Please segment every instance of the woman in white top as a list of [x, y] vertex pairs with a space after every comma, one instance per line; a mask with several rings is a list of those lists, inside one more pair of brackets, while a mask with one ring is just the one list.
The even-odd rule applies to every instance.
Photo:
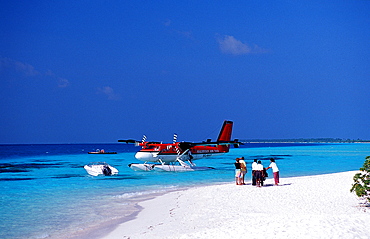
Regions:
[[268, 170], [270, 168], [272, 168], [273, 175], [274, 177], [275, 185], [278, 185], [279, 183], [279, 170], [275, 162], [275, 159], [271, 158], [270, 160], [271, 162], [268, 168], [265, 169]]

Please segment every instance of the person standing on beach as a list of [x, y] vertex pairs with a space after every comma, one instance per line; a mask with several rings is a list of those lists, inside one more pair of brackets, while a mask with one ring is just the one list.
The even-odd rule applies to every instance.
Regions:
[[236, 157], [236, 162], [234, 163], [235, 167], [235, 175], [236, 185], [240, 185], [242, 184], [241, 181], [241, 165], [239, 161], [241, 159], [237, 158]]
[[254, 162], [252, 164], [252, 185], [255, 186], [256, 184], [256, 180], [255, 173], [257, 165], [257, 159], [254, 159]]
[[256, 182], [256, 186], [259, 187], [263, 186], [263, 169], [264, 169], [262, 164], [260, 160], [257, 163], [256, 169], [255, 172]]
[[244, 186], [245, 184], [245, 176], [247, 172], [247, 166], [245, 160], [244, 162], [244, 157], [243, 157], [239, 159], [239, 162], [241, 166], [241, 182]]
[[275, 185], [278, 186], [279, 182], [279, 170], [275, 162], [275, 159], [271, 158], [270, 160], [271, 162], [269, 166], [269, 167], [266, 168], [267, 171], [268, 169], [272, 168], [272, 170], [274, 178]]

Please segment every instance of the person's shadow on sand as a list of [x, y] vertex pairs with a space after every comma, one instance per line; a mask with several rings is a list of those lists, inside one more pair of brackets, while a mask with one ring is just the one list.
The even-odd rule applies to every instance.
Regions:
[[[276, 186], [274, 184], [265, 184], [261, 187], [267, 187]], [[292, 184], [293, 183], [288, 183], [284, 184], [280, 184], [277, 186], [288, 186]]]
[[[276, 186], [274, 184], [265, 184], [261, 187], [267, 187]], [[284, 184], [280, 184], [277, 186], [288, 186], [292, 184], [293, 183], [288, 183]], [[250, 182], [248, 183], [243, 184], [245, 185], [256, 186], [251, 184], [253, 183]]]

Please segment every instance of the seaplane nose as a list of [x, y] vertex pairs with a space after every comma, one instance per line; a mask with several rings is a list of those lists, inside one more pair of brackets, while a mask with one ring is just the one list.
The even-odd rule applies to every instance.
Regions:
[[137, 152], [135, 155], [135, 158], [142, 161], [149, 161], [153, 159], [153, 154], [149, 152], [139, 152], [141, 151]]
[[137, 152], [135, 155], [135, 158], [139, 160], [143, 160], [145, 155], [141, 152]]

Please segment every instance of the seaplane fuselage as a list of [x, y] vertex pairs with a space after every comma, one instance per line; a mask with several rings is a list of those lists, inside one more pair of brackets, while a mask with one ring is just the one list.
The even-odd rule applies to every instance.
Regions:
[[160, 162], [167, 163], [176, 162], [180, 151], [180, 153], [188, 149], [188, 156], [191, 160], [195, 160], [209, 157], [217, 155], [221, 155], [229, 151], [229, 145], [207, 146], [193, 146], [189, 148], [180, 148], [185, 143], [178, 142], [180, 143], [170, 144], [153, 145], [149, 144], [141, 147], [144, 147], [135, 154], [135, 158], [141, 161], [148, 162]]
[[[163, 171], [190, 171], [211, 169], [208, 167], [197, 167], [191, 162], [194, 160], [210, 157], [217, 155], [221, 155], [229, 152], [230, 146], [232, 143], [235, 147], [239, 145], [238, 140], [230, 141], [232, 132], [233, 122], [231, 121], [224, 121], [222, 128], [216, 141], [211, 142], [210, 138], [206, 141], [194, 143], [195, 142], [176, 142], [177, 136], [175, 133], [173, 143], [151, 142], [146, 140], [145, 134], [142, 141], [128, 140], [119, 140], [119, 142], [134, 143], [142, 148], [135, 154], [135, 158], [146, 163], [140, 164], [135, 163], [129, 164], [129, 167], [135, 170], [148, 171], [154, 170]], [[186, 160], [189, 164], [185, 164]], [[179, 164], [181, 165], [175, 165], [175, 163]]]

